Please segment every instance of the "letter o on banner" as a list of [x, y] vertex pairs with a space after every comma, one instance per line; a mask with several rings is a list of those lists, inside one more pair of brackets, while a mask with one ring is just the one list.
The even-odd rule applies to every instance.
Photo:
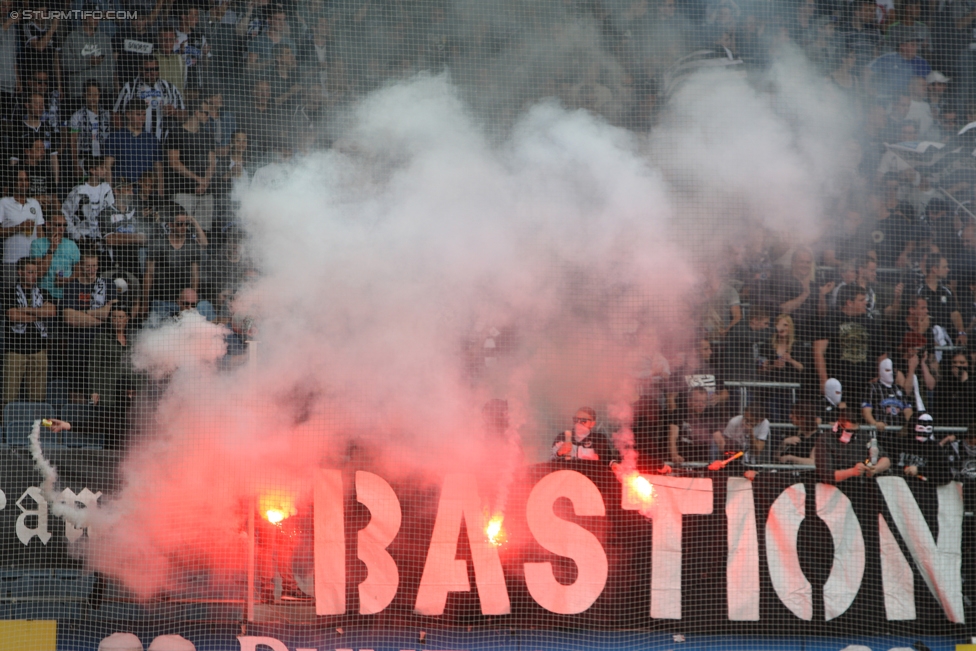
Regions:
[[[832, 537], [834, 549], [830, 574], [823, 590], [825, 617], [828, 622], [846, 612], [856, 596], [860, 587], [865, 566], [865, 545], [861, 529], [850, 501], [835, 485], [817, 484], [816, 489], [817, 516], [826, 523]], [[812, 620], [812, 587], [804, 575], [799, 563], [797, 544], [798, 530], [805, 516], [806, 491], [803, 484], [794, 484], [781, 493], [770, 508], [766, 524], [766, 544], [768, 568], [775, 592], [786, 607], [798, 617], [805, 620]]]
[[593, 482], [577, 471], [562, 470], [547, 475], [534, 486], [526, 504], [526, 517], [529, 530], [543, 548], [555, 554], [572, 559], [578, 567], [577, 581], [570, 585], [563, 585], [556, 580], [550, 562], [524, 563], [525, 580], [529, 592], [536, 602], [548, 611], [559, 614], [576, 614], [587, 610], [603, 592], [608, 576], [608, 560], [601, 543], [593, 533], [576, 524], [558, 518], [552, 510], [556, 499], [564, 497], [570, 500], [577, 516], [605, 516], [605, 506], [602, 495]]

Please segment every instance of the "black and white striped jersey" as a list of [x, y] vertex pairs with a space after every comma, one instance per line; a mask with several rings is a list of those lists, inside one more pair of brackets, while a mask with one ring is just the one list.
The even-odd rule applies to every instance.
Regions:
[[163, 112], [163, 107], [169, 105], [181, 110], [185, 109], [184, 99], [179, 89], [165, 80], [160, 79], [152, 86], [138, 78], [125, 84], [120, 92], [113, 109], [114, 113], [125, 112], [129, 103], [134, 100], [144, 102], [146, 110], [145, 131], [152, 133], [160, 140], [164, 139], [169, 127], [165, 123]]

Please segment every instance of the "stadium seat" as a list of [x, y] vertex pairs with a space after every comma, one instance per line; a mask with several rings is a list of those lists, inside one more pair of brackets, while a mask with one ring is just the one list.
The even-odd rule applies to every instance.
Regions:
[[65, 380], [59, 379], [53, 379], [48, 382], [47, 391], [47, 402], [57, 408], [62, 408], [68, 401], [68, 384]]
[[61, 408], [61, 419], [71, 424], [73, 429], [62, 433], [64, 444], [69, 447], [96, 448], [102, 448], [104, 435], [100, 433], [89, 433], [88, 423], [92, 420], [95, 408], [86, 404], [80, 405], [66, 402]]
[[[35, 420], [42, 418], [56, 418], [58, 412], [53, 406], [45, 402], [11, 402], [4, 408], [4, 429], [6, 443], [11, 446], [24, 447], [28, 446], [31, 428]], [[48, 430], [42, 428], [42, 445], [58, 445], [57, 437]]]

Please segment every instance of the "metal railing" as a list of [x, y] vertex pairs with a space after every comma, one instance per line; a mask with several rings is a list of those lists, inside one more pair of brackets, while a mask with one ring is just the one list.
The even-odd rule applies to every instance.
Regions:
[[788, 389], [791, 393], [791, 403], [796, 404], [796, 390], [802, 387], [801, 383], [787, 382], [757, 381], [739, 381], [731, 380], [723, 382], [726, 388], [739, 388], [739, 413], [744, 412], [748, 402], [748, 389]]

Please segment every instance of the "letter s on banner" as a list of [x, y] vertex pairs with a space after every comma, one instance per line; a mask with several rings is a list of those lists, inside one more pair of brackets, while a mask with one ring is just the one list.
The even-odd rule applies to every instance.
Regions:
[[605, 516], [605, 505], [600, 491], [587, 477], [575, 471], [562, 470], [547, 475], [534, 486], [526, 504], [526, 517], [529, 530], [543, 548], [555, 554], [572, 559], [577, 565], [579, 575], [572, 585], [562, 585], [555, 579], [551, 562], [525, 563], [524, 569], [527, 588], [532, 597], [545, 609], [558, 614], [576, 614], [587, 610], [603, 592], [608, 576], [608, 560], [604, 549], [594, 534], [576, 524], [561, 519], [554, 514], [553, 505], [558, 498], [565, 497], [571, 501], [576, 514], [582, 516]]

